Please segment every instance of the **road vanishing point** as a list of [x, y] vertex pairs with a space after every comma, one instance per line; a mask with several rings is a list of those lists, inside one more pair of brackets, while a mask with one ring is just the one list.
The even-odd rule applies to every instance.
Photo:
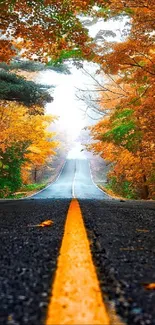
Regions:
[[21, 200], [0, 200], [0, 259], [1, 263], [0, 272], [0, 324], [19, 325], [85, 324], [90, 325], [100, 324], [108, 325], [137, 324], [135, 325], [155, 324], [155, 242], [154, 238], [155, 230], [155, 202], [148, 202], [113, 199], [97, 187], [93, 181], [90, 170], [89, 161], [85, 159], [67, 159], [57, 180], [46, 188], [31, 197]]

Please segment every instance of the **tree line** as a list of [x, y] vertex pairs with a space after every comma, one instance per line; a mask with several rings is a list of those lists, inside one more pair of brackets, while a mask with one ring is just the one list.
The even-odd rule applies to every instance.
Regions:
[[[100, 67], [100, 73], [106, 75], [107, 81], [100, 90], [100, 110], [106, 112], [106, 116], [91, 128], [92, 137], [95, 141], [88, 148], [99, 154], [111, 164], [111, 169], [108, 176], [109, 186], [115, 192], [129, 198], [154, 198], [155, 193], [154, 184], [155, 178], [154, 163], [155, 159], [154, 140], [154, 116], [155, 60], [154, 37], [155, 5], [153, 0], [119, 0], [101, 0], [93, 1], [69, 0], [65, 1], [61, 0], [22, 1], [2, 0], [0, 5], [1, 13], [1, 22], [0, 27], [2, 36], [0, 40], [0, 61], [8, 63], [16, 56], [24, 57], [44, 63], [52, 62], [55, 64], [71, 57], [80, 60], [88, 60], [98, 63]], [[11, 179], [10, 172], [14, 173], [14, 165], [18, 166], [17, 170], [18, 178], [21, 182], [22, 169], [25, 164], [32, 164], [35, 159], [39, 159], [39, 151], [45, 157], [40, 159], [40, 163], [46, 160], [49, 153], [43, 154], [43, 145], [46, 138], [48, 151], [53, 154], [54, 141], [49, 141], [50, 135], [46, 133], [47, 120], [44, 114], [43, 103], [49, 100], [49, 94], [33, 84], [27, 84], [27, 88], [32, 86], [32, 95], [25, 100], [24, 95], [20, 90], [24, 81], [14, 75], [8, 76], [6, 71], [1, 73], [1, 81], [4, 90], [1, 94], [1, 138], [1, 179]], [[130, 29], [125, 41], [117, 43], [108, 42], [98, 45], [89, 37], [88, 32], [79, 19], [79, 15], [88, 15], [108, 20], [115, 16], [125, 16], [130, 18]], [[28, 123], [34, 119], [34, 128], [43, 142], [39, 144], [32, 133], [26, 135], [25, 129], [29, 129]], [[4, 181], [1, 186], [1, 192], [9, 191], [10, 185], [6, 185]], [[24, 130], [18, 125], [21, 135], [17, 132], [17, 119], [21, 124]], [[9, 80], [13, 80], [13, 88]], [[48, 149], [49, 142], [52, 147]], [[12, 167], [8, 164], [13, 162]]]
[[98, 56], [95, 57], [95, 62], [100, 63], [101, 72], [107, 76], [107, 81], [100, 90], [100, 109], [108, 112], [107, 116], [91, 128], [91, 133], [95, 143], [90, 146], [92, 150], [111, 163], [111, 169], [109, 173], [109, 182], [108, 186], [116, 193], [118, 193], [128, 198], [135, 198], [150, 199], [155, 197], [155, 171], [154, 167], [155, 157], [155, 127], [155, 61], [155, 49], [154, 44], [155, 38], [154, 34], [155, 20], [155, 5], [154, 1], [136, 1], [129, 0], [125, 1], [113, 1], [107, 2], [106, 8], [110, 9], [110, 15], [122, 15], [127, 14], [130, 18], [131, 29], [125, 41], [119, 43], [105, 44], [98, 49]]

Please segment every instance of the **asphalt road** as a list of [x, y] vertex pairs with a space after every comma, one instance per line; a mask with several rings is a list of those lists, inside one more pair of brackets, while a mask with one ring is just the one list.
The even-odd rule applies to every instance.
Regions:
[[108, 298], [113, 302], [118, 314], [122, 316], [126, 323], [131, 325], [135, 324], [140, 325], [148, 324], [155, 325], [155, 288], [151, 290], [146, 288], [146, 284], [155, 283], [155, 203], [151, 202], [141, 202], [127, 201], [125, 202], [101, 200], [79, 200], [88, 235], [90, 240], [93, 257], [100, 282], [103, 294], [106, 293]]
[[70, 199], [74, 197], [84, 199], [88, 199], [86, 198], [93, 199], [93, 198], [100, 199], [110, 199], [107, 195], [98, 188], [95, 185], [92, 180], [88, 159], [68, 159], [65, 164], [63, 168], [61, 173], [56, 181], [45, 189], [32, 197], [36, 199], [49, 198], [68, 198]]
[[[79, 200], [84, 220], [91, 245], [92, 252], [102, 291], [107, 293], [107, 301], [112, 301], [119, 315], [121, 315], [127, 324], [134, 325], [155, 324], [155, 290], [147, 290], [144, 284], [155, 283], [155, 242], [154, 238], [155, 228], [155, 204], [151, 202], [122, 202], [110, 199], [93, 184], [87, 160], [68, 160], [61, 174], [56, 182], [30, 199], [0, 202], [0, 248], [0, 259], [1, 263], [0, 272], [0, 324], [19, 325], [38, 325], [45, 324], [46, 311], [53, 281], [67, 213], [71, 199], [74, 195]], [[53, 221], [52, 226], [47, 228], [37, 227], [41, 222], [49, 219]]]
[[[65, 221], [69, 205], [70, 200], [20, 200], [20, 201], [1, 203], [0, 206], [0, 291], [0, 324], [19, 325], [27, 324], [28, 325], [39, 325], [43, 324], [46, 316], [46, 311], [49, 300], [49, 296], [51, 289], [51, 285], [56, 267], [56, 263], [61, 243]], [[50, 219], [54, 222], [51, 227], [37, 227], [37, 225], [44, 221]]]

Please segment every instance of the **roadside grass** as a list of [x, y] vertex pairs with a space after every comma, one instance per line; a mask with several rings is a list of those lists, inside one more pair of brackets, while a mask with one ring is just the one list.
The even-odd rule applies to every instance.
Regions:
[[47, 186], [48, 182], [43, 182], [45, 183], [40, 183], [36, 184], [36, 183], [24, 185], [19, 189], [19, 191], [12, 194], [4, 198], [15, 199], [22, 198], [32, 194], [43, 189]]
[[65, 161], [64, 159], [61, 159], [59, 165], [56, 161], [52, 170], [51, 175], [47, 177], [47, 174], [46, 177], [41, 183], [33, 183], [25, 185], [22, 185], [16, 192], [12, 193], [6, 193], [6, 190], [4, 194], [0, 196], [0, 200], [3, 199], [16, 199], [25, 198], [34, 194], [39, 191], [44, 189], [47, 186], [55, 181], [60, 173], [62, 168], [63, 168]]
[[47, 182], [42, 183], [36, 184], [36, 183], [24, 185], [22, 186], [21, 191], [27, 191], [25, 192], [29, 191], [38, 190], [42, 190], [47, 184]]
[[103, 185], [98, 184], [98, 187], [106, 193], [112, 197], [116, 199], [128, 200], [128, 198], [120, 196], [119, 194], [114, 193], [112, 189], [110, 189], [108, 185], [103, 186]]

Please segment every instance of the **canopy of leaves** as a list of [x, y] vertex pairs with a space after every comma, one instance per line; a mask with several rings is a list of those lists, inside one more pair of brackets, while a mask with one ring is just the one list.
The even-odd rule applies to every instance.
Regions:
[[32, 58], [34, 54], [43, 62], [48, 62], [48, 58], [57, 58], [63, 50], [71, 51], [77, 49], [81, 50], [81, 55], [88, 58], [91, 51], [90, 46], [90, 39], [88, 36], [88, 32], [82, 25], [78, 17], [78, 14], [83, 13], [90, 13], [94, 5], [102, 3], [104, 1], [96, 0], [47, 0], [20, 1], [18, 0], [13, 1], [11, 0], [2, 0], [0, 4], [1, 20], [0, 28], [3, 36], [1, 40], [0, 57], [0, 61], [10, 61], [10, 59], [22, 50], [22, 54], [28, 58]]

